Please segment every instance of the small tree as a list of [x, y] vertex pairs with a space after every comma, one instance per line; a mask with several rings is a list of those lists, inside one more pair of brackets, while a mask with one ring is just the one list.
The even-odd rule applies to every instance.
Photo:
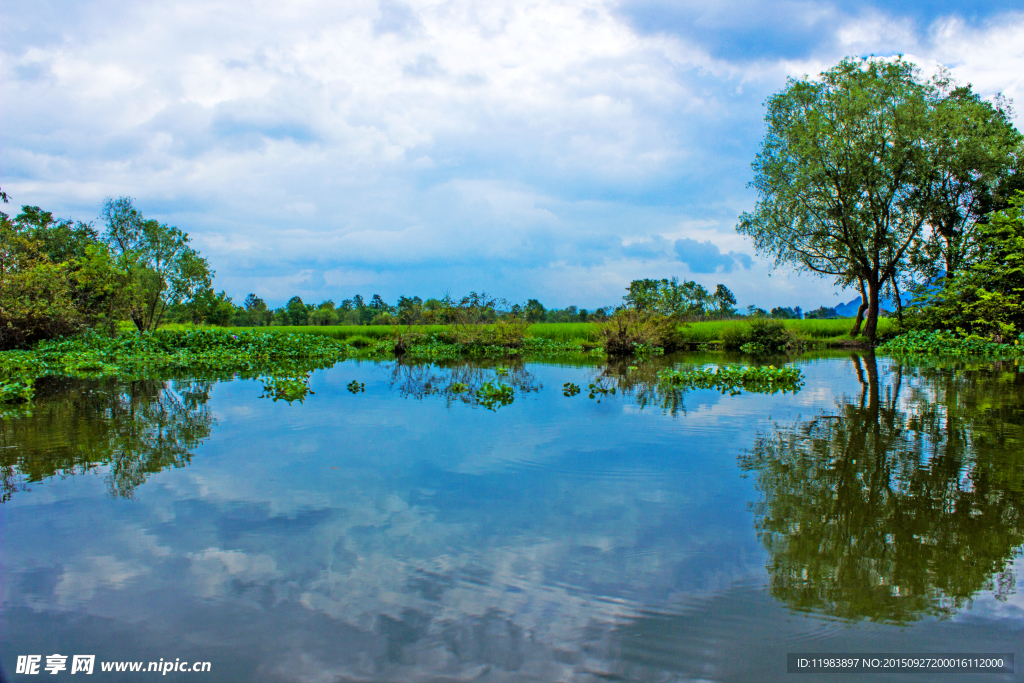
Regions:
[[712, 296], [712, 300], [714, 308], [717, 314], [724, 317], [734, 314], [736, 310], [735, 308], [737, 301], [733, 293], [723, 284], [718, 284], [715, 292]]
[[679, 282], [677, 278], [659, 280], [647, 279], [632, 281], [623, 299], [627, 307], [642, 312], [672, 317], [679, 319], [703, 315], [712, 298], [704, 287], [693, 281]]
[[524, 306], [524, 314], [527, 321], [531, 323], [543, 322], [545, 318], [546, 310], [544, 306], [536, 299], [529, 299]]
[[941, 289], [925, 296], [916, 323], [928, 329], [943, 328], [987, 336], [998, 342], [1012, 342], [1024, 331], [1024, 192], [1018, 192], [1008, 209], [991, 214], [988, 223], [978, 226], [979, 252], [975, 263], [945, 280]]
[[294, 296], [286, 303], [285, 310], [288, 320], [288, 324], [295, 326], [307, 325], [309, 313], [300, 296]]
[[310, 315], [309, 320], [313, 325], [324, 326], [337, 324], [339, 315], [333, 307], [320, 307]]
[[170, 306], [190, 303], [194, 297], [210, 288], [214, 274], [206, 260], [190, 247], [188, 235], [176, 227], [146, 219], [133, 207], [130, 197], [108, 198], [104, 205], [102, 214], [107, 226], [105, 238], [120, 266], [128, 273], [132, 284], [128, 315], [140, 331], [157, 329]]

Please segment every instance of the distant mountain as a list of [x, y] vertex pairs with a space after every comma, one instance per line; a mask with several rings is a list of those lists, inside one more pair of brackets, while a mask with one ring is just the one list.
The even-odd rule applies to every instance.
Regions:
[[841, 303], [835, 306], [836, 313], [838, 317], [855, 317], [860, 306], [862, 298], [860, 296], [845, 304]]
[[[856, 317], [859, 308], [861, 304], [861, 297], [859, 296], [846, 304], [841, 303], [835, 306], [836, 316], [844, 318], [851, 318]], [[881, 300], [879, 308], [881, 315], [889, 315], [893, 312], [889, 309], [893, 307], [892, 302], [888, 300]], [[904, 307], [908, 305], [913, 297], [901, 293], [901, 297]]]

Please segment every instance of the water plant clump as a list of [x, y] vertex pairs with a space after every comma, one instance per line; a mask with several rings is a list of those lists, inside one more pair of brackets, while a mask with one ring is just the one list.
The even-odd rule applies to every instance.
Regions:
[[795, 392], [803, 385], [803, 377], [799, 368], [767, 366], [754, 367], [744, 366], [723, 366], [714, 369], [704, 368], [685, 370], [663, 370], [657, 374], [658, 383], [663, 387], [676, 388], [682, 387], [719, 389], [722, 393], [739, 394], [741, 389], [759, 393]]
[[351, 346], [323, 336], [284, 334], [255, 330], [235, 333], [219, 329], [195, 329], [125, 334], [112, 337], [92, 332], [77, 336], [43, 341], [30, 351], [11, 351], [0, 353], [0, 403], [31, 401], [35, 381], [41, 377], [54, 376], [89, 378], [116, 376], [128, 378], [163, 374], [238, 371], [250, 376], [265, 376], [271, 378], [271, 385], [276, 387], [278, 377], [294, 377], [354, 355], [355, 351]]
[[500, 382], [496, 383], [486, 382], [477, 390], [475, 394], [480, 405], [492, 410], [512, 403], [514, 399], [513, 387]]
[[602, 398], [609, 394], [614, 395], [616, 394], [616, 387], [612, 385], [604, 378], [599, 378], [599, 379], [588, 385], [589, 393], [587, 398], [596, 399], [599, 404]]
[[264, 392], [261, 398], [272, 398], [273, 401], [284, 400], [290, 404], [295, 401], [302, 403], [308, 395], [314, 394], [309, 385], [309, 374], [303, 374], [294, 376], [282, 375], [268, 375], [263, 378]]
[[960, 357], [1010, 358], [1024, 356], [1024, 334], [1020, 335], [1013, 343], [997, 343], [988, 338], [975, 335], [959, 335], [953, 332], [942, 330], [929, 331], [913, 330], [891, 339], [878, 347], [878, 351], [899, 356], [937, 356]]

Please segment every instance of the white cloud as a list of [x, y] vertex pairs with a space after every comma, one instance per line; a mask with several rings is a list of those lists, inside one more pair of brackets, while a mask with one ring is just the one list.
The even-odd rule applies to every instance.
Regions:
[[[233, 3], [181, 0], [163, 4], [108, 2], [34, 19], [31, 6], [5, 8], [9, 37], [2, 48], [3, 186], [15, 200], [88, 220], [106, 195], [132, 194], [146, 214], [176, 223], [190, 232], [234, 296], [253, 290], [272, 300], [288, 297], [284, 287], [317, 272], [307, 293], [337, 296], [324, 272], [364, 272], [368, 285], [391, 297], [459, 272], [455, 289], [472, 288], [502, 267], [505, 297], [518, 298], [553, 292], [549, 305], [595, 305], [610, 289], [608, 280], [569, 277], [570, 272], [601, 279], [620, 255], [622, 240], [658, 234], [713, 243], [725, 252], [753, 253], [732, 231], [735, 216], [753, 202], [744, 186], [760, 132], [760, 101], [788, 76], [819, 72], [850, 51], [911, 52], [927, 63], [943, 62], [985, 94], [1021, 95], [1024, 21], [1018, 14], [983, 27], [945, 18], [920, 35], [906, 19], [876, 12], [849, 18], [818, 8], [800, 26], [835, 22], [836, 44], [799, 57], [730, 58], [681, 35], [639, 32], [610, 1], [372, 2]], [[824, 284], [801, 287], [794, 300], [762, 301], [763, 305], [816, 303]], [[678, 226], [705, 225], [712, 234], [699, 238]], [[772, 292], [763, 279], [749, 289]], [[700, 21], [722, 23], [718, 14]]]

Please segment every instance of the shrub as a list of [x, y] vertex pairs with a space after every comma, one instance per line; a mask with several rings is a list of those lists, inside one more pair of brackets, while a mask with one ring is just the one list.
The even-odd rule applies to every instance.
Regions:
[[721, 333], [721, 338], [724, 348], [728, 350], [737, 350], [750, 341], [750, 326], [747, 324], [739, 323], [724, 328]]
[[731, 350], [739, 350], [755, 355], [778, 352], [784, 350], [793, 338], [781, 320], [762, 318], [755, 318], [748, 324], [738, 324], [725, 328], [722, 333], [722, 340], [725, 348]]
[[761, 345], [769, 351], [783, 351], [791, 340], [791, 336], [782, 321], [770, 319], [755, 319], [750, 324], [750, 342]]
[[491, 324], [456, 324], [451, 327], [455, 342], [467, 346], [496, 346], [506, 348], [522, 348], [529, 324], [521, 318], [510, 317], [501, 319]]
[[672, 351], [682, 347], [685, 341], [678, 328], [678, 323], [676, 318], [629, 309], [618, 311], [613, 318], [599, 328], [602, 337], [604, 349], [607, 355], [615, 357], [630, 356], [635, 354], [638, 347], [656, 347], [666, 351]]

